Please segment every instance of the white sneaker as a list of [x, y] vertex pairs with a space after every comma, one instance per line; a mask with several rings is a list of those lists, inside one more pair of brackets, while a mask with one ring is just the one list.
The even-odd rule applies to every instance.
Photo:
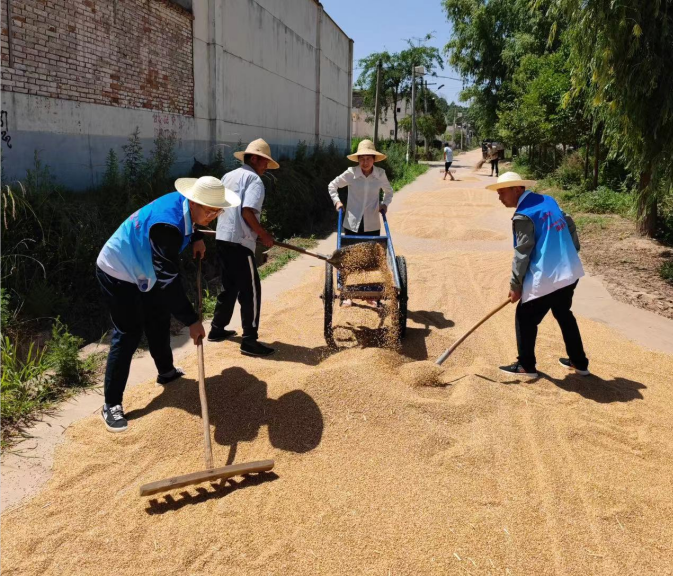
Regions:
[[568, 358], [559, 358], [559, 364], [569, 370], [574, 370], [578, 374], [582, 376], [588, 376], [591, 374], [589, 370], [581, 370], [575, 367]]

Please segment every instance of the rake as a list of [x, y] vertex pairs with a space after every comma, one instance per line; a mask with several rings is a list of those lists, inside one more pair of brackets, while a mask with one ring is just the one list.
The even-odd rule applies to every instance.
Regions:
[[[214, 468], [210, 431], [207, 399], [205, 385], [205, 370], [203, 346], [202, 338], [198, 340], [197, 346], [198, 364], [199, 392], [203, 425], [205, 457], [205, 470], [184, 475], [172, 477], [142, 485], [140, 489], [140, 496], [146, 496], [187, 486], [236, 476], [269, 471], [274, 467], [274, 460], [266, 460], [243, 463]], [[202, 321], [201, 262], [199, 258], [197, 284], [199, 316]]]

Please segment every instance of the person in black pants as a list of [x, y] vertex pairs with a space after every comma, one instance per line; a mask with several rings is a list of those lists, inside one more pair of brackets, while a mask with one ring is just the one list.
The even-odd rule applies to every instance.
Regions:
[[519, 302], [516, 310], [515, 325], [517, 344], [519, 355], [518, 362], [521, 366], [530, 367], [536, 367], [535, 345], [539, 325], [550, 310], [560, 327], [568, 355], [567, 359], [563, 358], [558, 361], [566, 368], [572, 368], [582, 375], [589, 375], [588, 362], [584, 350], [581, 336], [577, 322], [571, 310], [573, 297], [578, 281], [574, 283], [549, 294], [525, 303]]
[[515, 323], [518, 354], [517, 362], [499, 369], [505, 373], [520, 376], [537, 377], [535, 348], [538, 326], [546, 315], [551, 310], [561, 329], [568, 357], [559, 359], [559, 363], [566, 368], [584, 376], [589, 375], [588, 364], [577, 322], [571, 310], [573, 295], [579, 280], [585, 273], [578, 255], [580, 247], [575, 225], [571, 217], [563, 212], [552, 197], [534, 193], [526, 189], [534, 181], [524, 180], [515, 172], [507, 172], [496, 182], [485, 187], [498, 192], [500, 201], [507, 207], [516, 208], [512, 220], [514, 251], [509, 297], [512, 303], [518, 302]]
[[232, 317], [236, 301], [240, 303], [243, 334], [240, 350], [243, 355], [265, 357], [275, 353], [274, 349], [258, 341], [258, 333], [261, 303], [261, 286], [255, 260], [255, 247], [258, 239], [267, 247], [273, 247], [274, 239], [260, 224], [260, 217], [265, 196], [265, 189], [261, 177], [268, 170], [280, 167], [272, 158], [268, 144], [262, 138], [248, 144], [247, 150], [234, 153], [235, 157], [244, 162], [243, 166], [224, 175], [222, 181], [225, 187], [233, 191], [240, 200], [240, 206], [224, 212], [218, 219], [216, 241], [221, 270], [222, 290], [218, 296], [213, 319], [208, 337], [209, 341], [220, 342], [234, 335], [235, 331], [227, 329]]
[[174, 366], [170, 340], [170, 320], [172, 315], [189, 328], [189, 333], [195, 344], [205, 336], [205, 331], [182, 286], [179, 263], [179, 253], [191, 244], [194, 257], [202, 258], [206, 252], [201, 233], [193, 231], [193, 224], [206, 225], [216, 218], [223, 209], [237, 204], [238, 200], [215, 178], [205, 177], [200, 179], [187, 178], [176, 181], [177, 191], [163, 196], [132, 214], [117, 230], [105, 244], [97, 259], [96, 276], [109, 309], [113, 328], [104, 381], [105, 402], [101, 411], [101, 416], [109, 432], [124, 432], [128, 426], [122, 404], [133, 355], [144, 331], [158, 372], [157, 384], [165, 385], [180, 378], [185, 372]]
[[489, 145], [489, 159], [491, 167], [491, 172], [490, 176], [493, 176], [495, 170], [495, 176], [498, 177], [499, 175], [499, 151], [493, 146]]

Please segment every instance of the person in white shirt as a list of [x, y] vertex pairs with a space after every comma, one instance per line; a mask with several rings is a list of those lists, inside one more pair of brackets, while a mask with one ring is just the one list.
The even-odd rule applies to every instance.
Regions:
[[445, 180], [447, 173], [453, 182], [455, 179], [450, 171], [450, 169], [453, 159], [453, 153], [451, 148], [448, 142], [446, 144], [445, 142], [444, 153], [445, 171], [443, 180]]
[[[365, 139], [359, 143], [357, 152], [346, 157], [351, 160], [358, 162], [358, 166], [349, 168], [327, 185], [329, 193], [337, 211], [344, 208], [338, 194], [338, 189], [348, 186], [348, 196], [343, 226], [345, 234], [350, 235], [379, 236], [381, 227], [379, 213], [385, 214], [393, 196], [393, 190], [383, 169], [374, 166], [374, 163], [387, 159], [385, 155], [376, 151], [372, 140]], [[383, 193], [383, 199], [379, 198], [381, 189]]]
[[270, 147], [262, 138], [249, 143], [245, 151], [234, 152], [234, 156], [244, 163], [241, 167], [224, 175], [221, 180], [225, 187], [233, 192], [240, 201], [240, 205], [235, 208], [225, 217], [224, 213], [217, 219], [216, 244], [221, 267], [222, 289], [218, 296], [208, 340], [214, 342], [220, 342], [233, 336], [235, 331], [227, 329], [232, 317], [236, 300], [240, 304], [243, 333], [240, 349], [243, 355], [263, 357], [273, 354], [276, 350], [258, 341], [258, 332], [261, 303], [261, 284], [255, 261], [255, 248], [257, 240], [269, 248], [274, 245], [274, 237], [259, 224], [265, 195], [265, 188], [261, 178], [267, 169], [276, 169], [280, 166], [271, 156]]

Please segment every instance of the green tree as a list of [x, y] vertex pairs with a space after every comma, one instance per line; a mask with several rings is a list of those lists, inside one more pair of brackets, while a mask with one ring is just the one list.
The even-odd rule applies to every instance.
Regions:
[[[397, 53], [381, 52], [373, 53], [357, 62], [362, 69], [356, 84], [363, 94], [363, 106], [370, 116], [372, 121], [375, 110], [376, 81], [378, 60], [382, 60], [382, 70], [381, 87], [379, 95], [379, 102], [382, 118], [387, 118], [388, 113], [392, 110], [394, 125], [394, 139], [397, 140], [399, 124], [397, 113], [397, 103], [410, 98], [413, 66], [424, 66], [430, 75], [438, 67], [443, 70], [443, 60], [438, 49], [434, 47], [421, 44], [415, 45], [411, 40], [407, 40], [408, 48]], [[424, 40], [429, 41], [433, 36], [427, 35]]]
[[552, 20], [545, 13], [552, 0], [540, 0], [540, 9], [532, 11], [529, 0], [442, 0], [442, 5], [452, 28], [452, 36], [444, 48], [450, 63], [470, 85], [462, 93], [461, 100], [471, 102], [474, 124], [479, 132], [486, 134], [494, 130], [498, 120], [498, 110], [512, 102], [515, 97], [512, 88], [512, 78], [519, 66], [522, 57], [528, 54], [542, 54], [546, 51]]
[[652, 236], [656, 229], [658, 200], [665, 190], [670, 190], [673, 174], [673, 46], [673, 0], [622, 0], [617, 3], [600, 0], [558, 0], [556, 15], [568, 21], [574, 96], [585, 95], [591, 114], [602, 127], [604, 140], [613, 156], [621, 158], [639, 182], [637, 207], [639, 232]]

